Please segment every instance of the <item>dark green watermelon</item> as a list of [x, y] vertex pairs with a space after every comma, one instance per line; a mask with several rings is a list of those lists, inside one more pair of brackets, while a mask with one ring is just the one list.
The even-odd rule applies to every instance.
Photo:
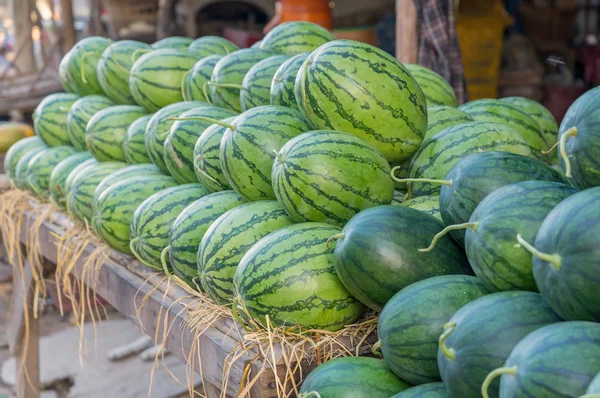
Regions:
[[436, 383], [430, 383], [424, 384], [410, 388], [393, 396], [392, 398], [452, 398], [442, 382]]
[[239, 46], [224, 38], [216, 36], [202, 36], [193, 41], [188, 47], [188, 51], [202, 58], [208, 57], [214, 55], [225, 55], [235, 51], [239, 50]]

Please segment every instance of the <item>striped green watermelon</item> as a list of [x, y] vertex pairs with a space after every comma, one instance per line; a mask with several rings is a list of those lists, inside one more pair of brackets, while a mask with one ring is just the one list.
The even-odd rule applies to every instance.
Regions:
[[549, 110], [539, 103], [528, 98], [522, 97], [506, 97], [499, 100], [519, 109], [524, 112], [532, 118], [539, 124], [543, 131], [544, 137], [548, 144], [553, 145], [557, 142], [558, 136], [558, 125], [556, 120], [552, 113]]
[[499, 188], [486, 197], [477, 207], [470, 218], [465, 238], [466, 253], [472, 268], [476, 274], [490, 291], [521, 290], [537, 291], [532, 269], [532, 256], [526, 249], [514, 247], [518, 245], [517, 234], [529, 241], [533, 242], [543, 221], [551, 210], [562, 201], [577, 192], [574, 188], [561, 183], [545, 181], [526, 181]]
[[[594, 378], [590, 384], [589, 385], [586, 392], [588, 394], [600, 394], [600, 371]], [[599, 398], [596, 396], [589, 396], [585, 398]]]
[[299, 326], [303, 328], [335, 331], [355, 322], [363, 313], [363, 307], [344, 287], [335, 273], [333, 252], [327, 247], [326, 241], [332, 236], [340, 232], [338, 227], [322, 223], [302, 223], [284, 227], [262, 238], [243, 256], [235, 273], [235, 295], [251, 317], [266, 326], [267, 315], [274, 326]]
[[176, 275], [187, 281], [192, 286], [192, 280], [198, 276], [197, 256], [198, 248], [203, 236], [215, 220], [227, 211], [244, 203], [243, 199], [233, 191], [223, 191], [204, 196], [185, 208], [174, 221], [169, 234], [169, 245], [167, 251], [169, 255], [169, 263]]
[[67, 204], [67, 200], [71, 186], [76, 177], [82, 172], [89, 167], [94, 166], [100, 164], [95, 158], [90, 158], [90, 159], [83, 161], [70, 172], [67, 177], [64, 184], [64, 190], [63, 188], [65, 199], [65, 204]]
[[298, 136], [286, 143], [276, 156], [272, 171], [272, 182], [275, 195], [292, 219], [299, 222], [303, 221], [326, 222], [338, 225], [342, 225], [360, 211], [371, 207], [391, 203], [394, 188], [389, 165], [381, 153], [367, 143], [352, 135], [336, 131], [312, 131]]
[[49, 185], [50, 195], [50, 199], [53, 204], [61, 209], [66, 209], [66, 196], [68, 192], [65, 188], [66, 181], [70, 173], [79, 165], [89, 159], [92, 159], [92, 155], [88, 152], [78, 152], [66, 158], [56, 165], [50, 176]]
[[84, 169], [80, 170], [72, 181], [66, 199], [68, 213], [82, 221], [91, 221], [93, 215], [92, 210], [94, 193], [97, 186], [104, 178], [115, 171], [121, 169], [127, 165], [121, 162], [103, 162], [96, 165], [92, 165]]
[[441, 380], [437, 362], [438, 342], [440, 332], [447, 321], [464, 305], [489, 293], [482, 283], [475, 276], [459, 275], [445, 275], [425, 279], [407, 286], [394, 295], [386, 304], [379, 318], [377, 330], [383, 356], [387, 366], [400, 378], [416, 385]]
[[422, 196], [406, 200], [401, 203], [401, 205], [407, 207], [421, 211], [427, 214], [432, 216], [441, 221], [442, 219], [440, 212], [439, 195], [433, 195], [431, 196]]
[[243, 80], [241, 85], [242, 89], [240, 93], [240, 104], [243, 111], [260, 106], [270, 105], [270, 91], [273, 78], [276, 72], [283, 63], [290, 58], [286, 55], [276, 55], [265, 59], [257, 63], [248, 71]]
[[171, 127], [176, 121], [172, 119], [179, 116], [186, 111], [202, 106], [209, 106], [207, 102], [190, 101], [172, 104], [163, 108], [154, 114], [148, 123], [145, 133], [145, 145], [148, 155], [153, 163], [155, 163], [163, 172], [168, 174], [169, 171], [163, 159], [164, 151], [164, 142]]
[[97, 112], [89, 121], [87, 125], [85, 138], [86, 146], [96, 159], [100, 161], [125, 161], [125, 157], [123, 147], [127, 130], [132, 122], [146, 114], [144, 108], [133, 105], [115, 105]]
[[394, 190], [393, 198], [391, 204], [394, 205], [400, 205], [404, 202], [404, 198], [406, 194], [407, 193], [402, 191], [396, 190]]
[[421, 253], [418, 249], [429, 245], [432, 238], [444, 228], [443, 224], [435, 218], [420, 211], [403, 206], [379, 206], [361, 212], [351, 219], [344, 227], [342, 233], [331, 239], [336, 239], [335, 252], [335, 268], [340, 279], [346, 288], [359, 300], [372, 309], [379, 310], [401, 289], [417, 281], [434, 276], [464, 274], [471, 273], [466, 257], [460, 248], [448, 237], [444, 237], [443, 242], [430, 253]]
[[459, 109], [469, 114], [477, 121], [500, 123], [510, 127], [521, 135], [530, 147], [534, 156], [539, 159], [546, 160], [547, 156], [541, 153], [547, 150], [552, 146], [546, 139], [540, 126], [534, 119], [518, 108], [500, 101], [492, 99], [481, 99], [462, 105]]
[[[600, 186], [600, 161], [598, 155], [600, 144], [600, 130], [597, 126], [596, 115], [596, 105], [600, 96], [600, 88], [597, 87], [587, 92], [572, 104], [562, 121], [559, 132], [561, 143], [559, 147], [561, 162], [566, 176], [571, 179], [576, 187], [583, 189]], [[567, 164], [564, 159], [570, 160]]]
[[210, 91], [208, 85], [217, 62], [224, 56], [222, 55], [213, 55], [203, 58], [197, 62], [191, 70], [187, 72], [182, 82], [183, 86], [183, 97], [185, 101], [210, 101]]
[[132, 57], [132, 53], [140, 49], [151, 49], [148, 44], [132, 40], [121, 40], [110, 45], [102, 54], [97, 67], [97, 75], [99, 83], [107, 97], [117, 104], [135, 105], [136, 103], [130, 91], [129, 84], [130, 71], [133, 64]]
[[550, 212], [542, 224], [535, 240], [535, 249], [521, 238], [520, 243], [533, 253], [533, 272], [536, 284], [542, 294], [551, 307], [566, 320], [580, 320], [600, 322], [600, 282], [597, 271], [598, 260], [600, 254], [600, 186], [582, 191], [563, 201]]
[[97, 94], [104, 95], [97, 76], [97, 66], [104, 50], [108, 47], [110, 43], [106, 37], [93, 36], [84, 38], [77, 42], [70, 52], [72, 54], [67, 58], [68, 78], [72, 80], [71, 85], [75, 92], [82, 96]]
[[220, 160], [220, 147], [223, 136], [227, 129], [226, 125], [231, 123], [238, 117], [234, 117], [222, 120], [220, 124], [213, 124], [207, 128], [205, 130], [198, 139], [195, 145], [194, 152], [194, 169], [198, 180], [206, 186], [209, 191], [214, 192], [231, 189], [222, 171]]
[[110, 99], [101, 95], [90, 95], [81, 98], [74, 102], [69, 111], [66, 121], [66, 128], [69, 139], [71, 143], [78, 151], [87, 151], [85, 134], [87, 125], [90, 119], [99, 111], [115, 105]]
[[195, 117], [202, 117], [212, 119], [220, 119], [235, 116], [235, 112], [223, 108], [215, 107], [198, 107], [185, 112], [180, 115], [181, 119], [189, 118], [195, 120], [179, 120], [174, 123], [168, 133], [164, 143], [163, 159], [171, 175], [181, 184], [198, 182], [194, 167], [194, 151], [195, 145], [199, 138], [206, 128], [212, 125], [212, 121], [195, 119]]
[[[542, 327], [562, 320], [545, 302], [541, 295], [537, 293], [520, 291], [512, 291], [489, 294], [470, 302], [457, 311], [444, 326], [444, 331], [440, 338], [440, 348], [438, 352], [438, 364], [443, 382], [453, 397], [470, 398], [481, 398], [481, 385], [489, 372], [503, 365], [513, 348], [523, 338], [531, 332]], [[490, 397], [498, 398], [498, 382], [494, 382], [489, 389]]]
[[145, 133], [147, 126], [152, 118], [153, 114], [149, 114], [141, 117], [132, 122], [128, 127], [123, 145], [124, 156], [128, 164], [133, 164], [150, 163], [151, 161], [145, 146]]
[[25, 154], [32, 151], [37, 154], [41, 149], [46, 148], [46, 146], [38, 135], [32, 137], [28, 137], [20, 140], [11, 146], [5, 156], [4, 161], [4, 172], [13, 187], [17, 187], [16, 174], [18, 163]]
[[407, 187], [407, 183], [399, 181], [401, 179], [407, 178], [409, 171], [412, 158], [408, 158], [400, 162], [393, 162], [389, 165], [393, 168], [393, 174], [396, 178], [394, 180], [394, 185], [396, 190], [404, 191], [406, 195]]
[[73, 50], [70, 50], [63, 56], [59, 64], [58, 73], [59, 71], [59, 79], [63, 88], [65, 92], [70, 93], [76, 93], [76, 89], [72, 75], [71, 77], [71, 72], [69, 68], [70, 57], [73, 55]]
[[47, 147], [40, 148], [25, 152], [21, 157], [17, 164], [15, 171], [15, 175], [14, 179], [18, 188], [22, 190], [31, 190], [28, 180], [27, 175], [27, 170], [29, 163], [33, 157], [37, 155], [41, 150], [47, 149]]
[[151, 45], [152, 50], [169, 49], [187, 50], [194, 40], [190, 38], [186, 37], [178, 36], [174, 36], [170, 37], [167, 37], [163, 39], [157, 41]]
[[410, 388], [393, 396], [392, 398], [451, 398], [450, 394], [445, 387], [443, 383], [439, 382], [435, 383], [430, 383], [424, 384]]
[[450, 106], [428, 106], [427, 110], [428, 116], [428, 122], [427, 131], [424, 138], [425, 140], [431, 138], [447, 128], [457, 124], [474, 121], [473, 117], [461, 110]]
[[36, 108], [33, 121], [34, 128], [36, 135], [40, 137], [45, 144], [49, 146], [72, 145], [67, 133], [66, 124], [69, 110], [74, 103], [80, 98], [77, 94], [61, 93], [57, 93], [46, 96]]
[[294, 109], [298, 109], [294, 89], [296, 77], [303, 64], [310, 54], [310, 52], [306, 52], [297, 55], [287, 60], [278, 68], [273, 77], [270, 89], [270, 103], [273, 105], [284, 106], [289, 107]]
[[273, 28], [263, 39], [260, 46], [261, 49], [283, 54], [292, 55], [296, 55], [305, 52], [314, 50], [326, 43], [335, 40], [335, 37], [326, 29], [314, 23], [302, 21], [294, 21], [280, 24]]
[[[456, 125], [446, 129], [424, 143], [415, 154], [410, 165], [409, 178], [443, 179], [454, 165], [461, 159], [473, 153], [485, 151], [503, 151], [515, 153], [531, 157], [531, 150], [529, 146], [519, 134], [511, 128], [505, 125], [497, 123], [475, 121]], [[440, 192], [440, 185], [417, 182], [408, 184], [409, 192], [413, 196], [431, 195]]]
[[170, 176], [145, 176], [141, 177], [133, 177], [122, 181], [106, 189], [93, 204], [93, 215], [91, 223], [98, 236], [104, 240], [111, 247], [121, 252], [131, 254], [130, 245], [130, 226], [133, 215], [138, 206], [154, 193], [177, 185], [176, 181]]
[[243, 80], [248, 71], [257, 63], [275, 54], [259, 49], [243, 49], [230, 53], [219, 60], [215, 66], [209, 83], [210, 87], [210, 94], [213, 105], [233, 110], [237, 112], [241, 112], [240, 95], [240, 88]]
[[164, 176], [164, 175], [157, 166], [151, 163], [144, 163], [142, 164], [137, 164], [125, 166], [109, 174], [98, 183], [94, 191], [92, 202], [95, 202], [102, 193], [108, 188], [120, 182], [133, 177], [152, 176]]
[[[495, 370], [488, 379], [501, 375], [500, 384], [501, 395], [508, 397], [539, 397], [550, 398], [577, 397], [585, 393], [588, 385], [600, 369], [600, 324], [589, 322], [563, 322], [541, 328], [531, 333], [515, 346], [503, 367]], [[483, 384], [482, 393], [487, 389], [487, 384]]]
[[202, 58], [208, 57], [214, 55], [226, 55], [235, 51], [239, 50], [239, 46], [224, 38], [216, 36], [202, 36], [193, 41], [188, 47], [188, 51]]
[[36, 155], [32, 157], [28, 164], [26, 172], [30, 190], [39, 198], [45, 197], [43, 198], [49, 197], [50, 177], [55, 167], [63, 160], [72, 155], [76, 152], [74, 148], [69, 146], [56, 146], [39, 151]]
[[183, 101], [181, 86], [181, 82], [186, 72], [193, 68], [194, 64], [198, 61], [197, 57], [183, 50], [169, 49], [163, 49], [159, 50], [155, 50], [143, 55], [132, 65], [129, 81], [129, 86], [131, 93], [137, 104], [141, 105], [150, 112], [155, 112], [168, 105]]
[[405, 64], [405, 66], [421, 87], [426, 98], [428, 106], [437, 105], [444, 105], [452, 107], [458, 107], [458, 102], [455, 93], [451, 85], [441, 76], [432, 70], [420, 65], [414, 64]]
[[225, 131], [220, 144], [220, 162], [223, 173], [230, 186], [247, 201], [276, 199], [271, 182], [271, 173], [276, 152], [280, 150], [287, 141], [311, 129], [299, 111], [284, 107], [268, 105], [250, 109], [242, 114], [232, 122], [232, 127]]
[[362, 357], [345, 357], [329, 361], [319, 366], [306, 377], [300, 391], [299, 398], [319, 397], [324, 398], [348, 398], [353, 397], [360, 398], [364, 397], [375, 398], [387, 398], [411, 387], [409, 384], [399, 379], [387, 368], [382, 360], [374, 358]]
[[389, 162], [396, 162], [409, 158], [419, 147], [425, 134], [427, 125], [427, 113], [425, 96], [418, 84], [405, 67], [389, 54], [371, 45], [349, 40], [337, 40], [320, 47], [307, 58], [297, 75], [295, 86], [296, 101], [300, 109], [315, 129], [330, 129], [342, 131], [352, 134], [366, 141], [380, 151]]
[[139, 205], [135, 211], [131, 220], [130, 231], [131, 240], [130, 249], [141, 262], [153, 269], [162, 270], [161, 261], [161, 253], [169, 243], [169, 235], [172, 223], [187, 206], [209, 193], [203, 185], [198, 183], [175, 186], [164, 189], [150, 196]]
[[217, 219], [206, 232], [201, 241], [198, 252], [198, 265], [200, 280], [204, 291], [218, 304], [228, 304], [233, 298], [233, 280], [238, 264], [246, 252], [260, 239], [270, 233], [293, 223], [281, 206], [275, 201], [261, 201], [241, 205], [230, 210]]

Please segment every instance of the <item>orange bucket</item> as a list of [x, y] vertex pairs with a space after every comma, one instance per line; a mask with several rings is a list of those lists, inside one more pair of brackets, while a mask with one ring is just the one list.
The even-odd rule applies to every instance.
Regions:
[[332, 26], [332, 22], [331, 11], [328, 0], [281, 0], [281, 10], [282, 14], [280, 23], [295, 21], [306, 21], [315, 23], [320, 25], [327, 29], [331, 30]]

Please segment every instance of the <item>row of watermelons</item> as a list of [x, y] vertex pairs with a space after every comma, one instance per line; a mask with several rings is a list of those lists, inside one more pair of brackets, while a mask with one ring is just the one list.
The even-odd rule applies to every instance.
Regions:
[[[367, 308], [381, 313], [378, 328], [382, 359], [358, 357], [333, 360], [314, 370], [303, 383], [302, 394], [325, 397], [480, 397], [570, 397], [597, 392], [599, 381], [591, 382], [600, 369], [600, 135], [595, 120], [600, 89], [589, 91], [574, 104], [559, 129], [552, 115], [542, 106], [524, 98], [473, 101], [460, 107], [451, 87], [440, 75], [418, 65], [404, 65], [375, 47], [348, 40], [334, 40], [330, 33], [315, 25], [301, 22], [279, 25], [257, 47], [241, 50], [223, 38], [169, 38], [150, 45], [129, 41], [111, 43], [102, 38], [85, 38], [61, 62], [61, 76], [66, 93], [50, 95], [35, 111], [35, 136], [21, 141], [7, 153], [5, 168], [14, 187], [30, 190], [90, 226], [113, 249], [132, 254], [149, 267], [175, 274], [219, 304], [233, 305], [243, 318], [311, 329], [335, 331], [360, 319]], [[548, 150], [560, 139], [558, 157]]]

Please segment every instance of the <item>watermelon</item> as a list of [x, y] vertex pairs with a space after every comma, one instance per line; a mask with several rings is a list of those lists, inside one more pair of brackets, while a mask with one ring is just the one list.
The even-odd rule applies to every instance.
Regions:
[[600, 281], [597, 270], [600, 253], [600, 186], [577, 193], [563, 201], [550, 212], [540, 227], [535, 242], [535, 249], [521, 237], [519, 241], [523, 246], [533, 253], [533, 272], [536, 284], [542, 294], [551, 307], [562, 317], [567, 320], [579, 320], [600, 322]]
[[404, 202], [404, 198], [406, 194], [406, 193], [402, 191], [394, 190], [393, 198], [391, 204], [394, 205], [400, 205]]
[[476, 277], [464, 275], [445, 275], [425, 279], [403, 288], [388, 301], [380, 315], [377, 331], [382, 353], [387, 366], [400, 378], [416, 385], [441, 380], [437, 362], [438, 340], [443, 326], [455, 312], [468, 303], [490, 293]]
[[208, 57], [214, 55], [226, 55], [232, 52], [239, 50], [239, 46], [224, 38], [216, 36], [204, 36], [196, 39], [188, 46], [188, 51], [201, 58]]
[[130, 246], [130, 225], [135, 210], [150, 196], [160, 191], [177, 185], [176, 181], [170, 176], [145, 176], [129, 178], [111, 186], [102, 193], [93, 204], [93, 215], [91, 223], [95, 231], [110, 247], [124, 253], [131, 254]]
[[57, 93], [46, 96], [40, 103], [35, 110], [33, 122], [35, 132], [47, 146], [72, 145], [67, 133], [66, 124], [69, 110], [74, 103], [80, 98], [77, 94], [61, 93]]
[[425, 140], [431, 138], [447, 128], [457, 124], [474, 121], [473, 117], [461, 110], [450, 106], [428, 106], [427, 110], [428, 116], [428, 122], [427, 131], [424, 138]]
[[145, 163], [143, 164], [138, 164], [125, 166], [109, 174], [100, 181], [95, 188], [92, 202], [95, 202], [100, 195], [109, 187], [126, 179], [134, 177], [149, 176], [165, 176], [156, 165], [149, 163]]
[[203, 58], [195, 64], [193, 68], [187, 73], [182, 81], [183, 87], [183, 97], [185, 101], [210, 101], [208, 82], [210, 81], [214, 68], [223, 55], [212, 55]]
[[332, 360], [320, 365], [307, 376], [302, 385], [299, 397], [311, 397], [310, 392], [314, 397], [329, 398], [348, 398], [352, 397], [386, 398], [411, 387], [409, 384], [399, 379], [387, 368], [382, 360], [374, 358], [360, 357], [346, 357]]
[[96, 165], [92, 165], [79, 171], [72, 181], [66, 198], [67, 204], [67, 209], [68, 213], [82, 221], [91, 221], [93, 213], [92, 212], [93, 198], [96, 187], [104, 178], [113, 172], [126, 166], [126, 164], [121, 162], [104, 162]]
[[130, 164], [150, 163], [151, 161], [145, 146], [145, 133], [147, 126], [153, 115], [153, 114], [149, 115], [145, 115], [132, 122], [127, 129], [125, 140], [123, 143], [123, 150], [126, 161]]
[[403, 161], [395, 163], [393, 162], [389, 164], [392, 168], [392, 172], [394, 177], [394, 185], [396, 190], [404, 191], [406, 195], [407, 187], [407, 183], [400, 180], [407, 178], [411, 163], [412, 159], [408, 158]]
[[425, 95], [428, 106], [437, 105], [443, 105], [453, 107], [458, 107], [458, 101], [451, 85], [441, 76], [432, 70], [420, 65], [414, 64], [405, 64], [406, 69], [407, 69], [418, 83], [423, 91]]
[[73, 55], [73, 50], [70, 50], [63, 56], [59, 64], [58, 73], [59, 71], [59, 79], [63, 88], [65, 92], [70, 93], [76, 93], [76, 89], [72, 75], [71, 77], [71, 72], [69, 68], [70, 57]]
[[266, 326], [266, 315], [275, 326], [299, 326], [303, 328], [335, 331], [355, 322], [363, 313], [363, 307], [344, 287], [337, 276], [333, 264], [335, 258], [326, 243], [329, 237], [340, 232], [339, 228], [323, 223], [302, 223], [284, 227], [259, 240], [242, 258], [235, 274], [235, 293], [251, 317]]
[[71, 55], [67, 58], [68, 78], [72, 80], [71, 85], [74, 91], [82, 96], [97, 94], [104, 95], [104, 93], [97, 77], [97, 67], [104, 51], [110, 43], [108, 38], [96, 36], [80, 39], [70, 51]]
[[69, 175], [76, 167], [92, 157], [92, 155], [88, 152], [79, 152], [69, 156], [56, 165], [51, 174], [49, 182], [50, 199], [53, 204], [61, 209], [66, 209], [66, 196], [67, 192], [65, 188], [66, 181]]
[[528, 98], [522, 97], [506, 97], [499, 100], [519, 109], [524, 112], [536, 121], [542, 129], [545, 140], [548, 144], [553, 145], [557, 142], [558, 134], [558, 125], [556, 120], [552, 113], [549, 110], [539, 103]]
[[41, 150], [47, 149], [47, 147], [39, 148], [25, 152], [21, 157], [17, 164], [15, 171], [15, 175], [14, 179], [18, 188], [22, 190], [31, 190], [28, 180], [27, 175], [27, 170], [29, 163], [33, 157], [37, 155]]
[[99, 95], [90, 95], [81, 98], [74, 102], [68, 113], [66, 121], [66, 128], [69, 139], [71, 143], [77, 150], [82, 151], [87, 150], [86, 143], [86, 138], [85, 134], [87, 125], [90, 119], [99, 111], [115, 105], [111, 100], [106, 97]]
[[141, 107], [132, 105], [118, 105], [109, 107], [98, 112], [90, 119], [87, 125], [85, 138], [86, 146], [96, 159], [100, 161], [125, 161], [125, 157], [123, 147], [127, 130], [132, 122], [146, 114], [145, 110]]
[[11, 146], [5, 156], [4, 161], [4, 172], [13, 187], [17, 187], [16, 174], [18, 163], [25, 154], [29, 152], [33, 152], [37, 154], [40, 150], [47, 147], [46, 146], [38, 135], [32, 137], [28, 137], [20, 140]]
[[237, 112], [241, 112], [240, 95], [240, 90], [243, 79], [249, 70], [260, 61], [274, 55], [273, 53], [259, 49], [243, 49], [230, 53], [219, 60], [215, 66], [209, 83], [210, 87], [210, 94], [213, 105], [233, 110]]
[[482, 387], [482, 392], [485, 396], [488, 384], [496, 377], [501, 375], [500, 382], [501, 395], [508, 397], [539, 397], [550, 398], [577, 397], [585, 393], [588, 385], [600, 369], [600, 324], [589, 322], [563, 322], [541, 328], [529, 334], [515, 346], [503, 367], [492, 372]]
[[288, 55], [296, 55], [305, 52], [314, 50], [326, 43], [336, 39], [331, 32], [319, 25], [310, 22], [300, 21], [293, 21], [280, 24], [274, 27], [262, 40], [260, 47], [261, 49]]
[[168, 251], [169, 257], [169, 263], [175, 273], [191, 285], [193, 280], [198, 276], [197, 255], [199, 245], [203, 236], [215, 220], [227, 211], [244, 203], [243, 199], [233, 191], [224, 191], [207, 195], [197, 200], [184, 209], [175, 220], [170, 230]]
[[189, 118], [192, 120], [179, 120], [174, 123], [169, 131], [164, 143], [163, 156], [164, 161], [171, 175], [181, 184], [198, 182], [194, 167], [194, 148], [197, 141], [206, 128], [212, 125], [212, 122], [202, 119], [193, 119], [196, 117], [215, 119], [220, 119], [235, 116], [235, 112], [223, 108], [213, 107], [201, 107], [192, 109], [181, 114], [179, 118], [184, 119]]
[[393, 396], [392, 398], [451, 398], [449, 393], [443, 384], [443, 383], [438, 382], [436, 383], [429, 383], [413, 387], [403, 391]]
[[[600, 371], [594, 378], [590, 384], [589, 385], [586, 392], [588, 394], [600, 393]], [[589, 398], [597, 398], [599, 397], [589, 396], [591, 397], [586, 397]]]
[[194, 40], [190, 38], [186, 37], [176, 36], [170, 36], [172, 37], [167, 37], [157, 41], [151, 45], [152, 50], [166, 49], [170, 49], [187, 50]]
[[206, 232], [201, 241], [198, 252], [198, 266], [200, 279], [202, 287], [209, 297], [219, 304], [226, 304], [232, 301], [233, 295], [233, 280], [238, 264], [246, 252], [259, 240], [264, 236], [294, 222], [286, 214], [281, 205], [274, 201], [261, 201], [241, 205], [226, 212], [215, 221]]
[[466, 232], [465, 243], [466, 254], [475, 273], [490, 291], [523, 290], [537, 291], [532, 270], [532, 256], [526, 249], [514, 247], [518, 244], [517, 233], [530, 242], [534, 240], [542, 223], [549, 212], [563, 200], [577, 192], [574, 188], [561, 183], [544, 181], [526, 181], [501, 187], [489, 195], [477, 206], [468, 223], [469, 228]]
[[185, 111], [202, 106], [210, 106], [205, 102], [190, 101], [188, 102], [181, 102], [167, 106], [154, 114], [148, 123], [145, 133], [145, 146], [149, 157], [163, 172], [168, 174], [169, 171], [163, 159], [164, 151], [164, 142], [171, 127], [176, 121], [172, 119], [181, 115]]
[[131, 220], [130, 237], [131, 235], [130, 249], [141, 262], [153, 269], [162, 270], [160, 253], [169, 243], [169, 235], [172, 223], [181, 212], [189, 205], [209, 193], [202, 184], [196, 183], [176, 186], [165, 189], [150, 196], [140, 204], [135, 211]]
[[441, 221], [442, 219], [440, 212], [439, 196], [435, 195], [430, 196], [422, 196], [404, 201], [400, 204], [403, 206], [418, 210], [432, 216]]
[[379, 206], [359, 213], [345, 225], [342, 233], [332, 238], [337, 239], [335, 249], [335, 269], [345, 287], [362, 303], [375, 310], [380, 310], [391, 297], [403, 288], [415, 282], [433, 276], [470, 273], [468, 262], [461, 249], [448, 237], [430, 253], [421, 253], [418, 249], [427, 246], [432, 238], [445, 227], [440, 221], [422, 212], [403, 206]]
[[[508, 126], [496, 123], [475, 121], [459, 124], [448, 128], [423, 143], [412, 159], [409, 171], [409, 178], [438, 179], [443, 179], [459, 160], [473, 153], [492, 151], [503, 151], [515, 153], [531, 157], [531, 149], [519, 134]], [[440, 185], [417, 182], [412, 182], [408, 184], [410, 197], [436, 194], [440, 192]]]
[[562, 121], [559, 132], [560, 143], [559, 147], [561, 163], [567, 177], [571, 178], [576, 187], [583, 189], [600, 186], [600, 160], [598, 155], [600, 144], [600, 131], [597, 127], [595, 118], [597, 101], [600, 96], [600, 88], [594, 88], [583, 95], [572, 104]]
[[206, 186], [209, 191], [214, 192], [231, 189], [225, 177], [221, 168], [220, 157], [220, 147], [222, 138], [227, 128], [226, 126], [234, 121], [236, 117], [225, 119], [218, 124], [213, 124], [205, 129], [197, 141], [194, 148], [194, 169], [198, 180]]
[[386, 159], [391, 162], [398, 162], [411, 156], [419, 147], [425, 134], [427, 125], [427, 113], [425, 96], [418, 84], [405, 67], [389, 54], [368, 44], [349, 40], [337, 40], [322, 46], [311, 54], [298, 72], [295, 84], [295, 94], [298, 107], [315, 129], [330, 129], [342, 131], [355, 135], [364, 140], [383, 153]]
[[98, 81], [107, 97], [117, 104], [134, 105], [136, 103], [130, 91], [129, 84], [130, 73], [133, 63], [131, 55], [137, 50], [142, 49], [151, 49], [148, 44], [132, 40], [121, 40], [110, 45], [102, 54], [102, 56], [98, 62], [97, 71]]
[[510, 127], [521, 135], [530, 147], [534, 156], [541, 160], [547, 160], [547, 156], [541, 153], [547, 150], [552, 146], [546, 139], [540, 126], [534, 119], [518, 108], [497, 100], [491, 99], [482, 99], [470, 102], [461, 106], [460, 109], [469, 114], [477, 121], [500, 123]]
[[129, 87], [135, 102], [150, 112], [155, 112], [171, 104], [183, 101], [181, 86], [181, 82], [186, 72], [191, 69], [198, 60], [196, 56], [182, 50], [170, 49], [162, 49], [152, 51], [141, 56], [132, 66], [129, 81]]
[[270, 89], [270, 103], [273, 105], [284, 106], [289, 107], [294, 109], [298, 109], [295, 96], [294, 87], [297, 74], [303, 64], [310, 54], [310, 52], [306, 52], [297, 55], [287, 60], [278, 68], [273, 77]]
[[299, 111], [284, 107], [274, 106], [261, 106], [246, 111], [232, 122], [232, 126], [225, 131], [220, 144], [220, 162], [223, 173], [230, 186], [247, 201], [276, 199], [271, 182], [271, 174], [275, 153], [279, 151], [287, 141], [311, 129]]
[[39, 151], [36, 155], [32, 157], [28, 164], [26, 174], [30, 190], [39, 198], [45, 197], [49, 197], [50, 179], [53, 170], [61, 161], [72, 155], [76, 152], [71, 146], [56, 146]]
[[290, 58], [286, 55], [276, 55], [265, 59], [259, 62], [250, 69], [245, 76], [241, 84], [242, 88], [240, 95], [240, 104], [243, 111], [260, 106], [270, 105], [270, 90], [274, 75], [280, 66]]
[[300, 221], [326, 222], [338, 225], [342, 225], [360, 211], [375, 206], [391, 203], [394, 188], [389, 165], [381, 153], [367, 143], [352, 135], [336, 131], [312, 131], [298, 136], [287, 142], [278, 153], [273, 164], [272, 175], [273, 189], [278, 200], [293, 220]]
[[89, 167], [94, 166], [100, 164], [97, 160], [93, 158], [88, 159], [82, 162], [73, 169], [68, 175], [65, 182], [63, 191], [65, 196], [65, 203], [67, 202], [67, 198], [72, 184], [76, 177], [82, 172]]
[[260, 48], [260, 47], [262, 44], [262, 40], [260, 40], [256, 42], [249, 47], [251, 48]]
[[[453, 397], [470, 398], [481, 397], [481, 385], [489, 372], [503, 365], [515, 345], [525, 336], [539, 328], [562, 320], [545, 302], [541, 295], [533, 292], [512, 291], [489, 294], [470, 302], [457, 311], [444, 326], [444, 331], [440, 338], [440, 347], [438, 351], [438, 364], [443, 382]], [[498, 382], [494, 382], [489, 389], [490, 397], [498, 398]]]

